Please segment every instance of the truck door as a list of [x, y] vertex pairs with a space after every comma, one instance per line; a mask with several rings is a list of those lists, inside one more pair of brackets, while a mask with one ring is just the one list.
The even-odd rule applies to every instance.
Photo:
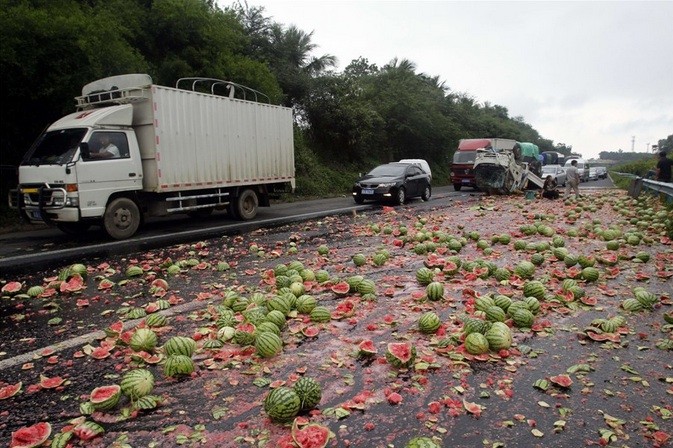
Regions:
[[82, 217], [99, 217], [104, 214], [107, 201], [111, 194], [122, 191], [138, 190], [142, 188], [142, 170], [138, 151], [130, 151], [131, 147], [137, 148], [134, 134], [121, 131], [95, 131], [89, 140], [89, 156], [83, 155], [81, 161], [77, 166], [77, 175]]

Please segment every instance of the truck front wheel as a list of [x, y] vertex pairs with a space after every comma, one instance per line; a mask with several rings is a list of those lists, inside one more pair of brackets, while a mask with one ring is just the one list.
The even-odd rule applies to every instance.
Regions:
[[250, 220], [255, 218], [257, 214], [259, 201], [258, 197], [254, 190], [250, 189], [244, 189], [234, 201], [230, 210], [233, 212], [234, 216], [242, 220]]
[[140, 212], [136, 203], [132, 200], [127, 198], [122, 197], [115, 199], [109, 203], [103, 218], [103, 226], [108, 235], [113, 238], [119, 240], [128, 238], [134, 235], [140, 226], [141, 218]]

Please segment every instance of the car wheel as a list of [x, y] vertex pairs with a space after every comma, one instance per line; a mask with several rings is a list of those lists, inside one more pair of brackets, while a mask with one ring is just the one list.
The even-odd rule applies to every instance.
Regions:
[[364, 203], [364, 199], [360, 196], [354, 196], [354, 199], [355, 203], [359, 204], [363, 204]]
[[454, 190], [456, 191], [460, 191], [462, 187], [462, 185], [460, 184], [453, 184]]
[[422, 195], [421, 194], [421, 198], [423, 201], [427, 201], [430, 199], [431, 195], [431, 189], [430, 185], [426, 185]]
[[404, 204], [406, 200], [406, 191], [404, 187], [400, 187], [397, 191], [395, 203], [399, 205], [404, 205]]

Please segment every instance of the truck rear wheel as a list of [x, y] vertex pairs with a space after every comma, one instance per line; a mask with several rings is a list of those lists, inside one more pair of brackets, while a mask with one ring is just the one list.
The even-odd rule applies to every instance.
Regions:
[[108, 235], [113, 238], [119, 240], [128, 238], [134, 235], [140, 226], [141, 218], [140, 212], [136, 203], [132, 200], [127, 198], [122, 197], [115, 199], [109, 203], [103, 218], [103, 226]]
[[258, 197], [254, 190], [250, 189], [244, 189], [240, 194], [233, 202], [230, 207], [230, 211], [236, 218], [247, 221], [255, 218], [257, 214], [259, 201]]

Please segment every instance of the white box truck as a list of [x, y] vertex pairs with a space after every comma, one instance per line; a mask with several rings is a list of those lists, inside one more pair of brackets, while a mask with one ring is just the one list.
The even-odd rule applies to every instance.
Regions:
[[86, 85], [77, 100], [77, 111], [56, 121], [37, 139], [19, 166], [19, 186], [11, 195], [10, 202], [32, 221], [44, 221], [68, 233], [80, 232], [95, 224], [100, 224], [113, 239], [126, 239], [135, 234], [144, 218], [179, 213], [201, 216], [215, 209], [225, 209], [237, 219], [248, 220], [256, 216], [258, 206], [269, 206], [270, 198], [294, 189], [295, 181], [292, 109], [260, 101], [263, 94], [235, 83], [207, 78], [185, 78], [178, 80], [175, 88], [154, 85], [149, 74], [128, 74], [101, 79]]

